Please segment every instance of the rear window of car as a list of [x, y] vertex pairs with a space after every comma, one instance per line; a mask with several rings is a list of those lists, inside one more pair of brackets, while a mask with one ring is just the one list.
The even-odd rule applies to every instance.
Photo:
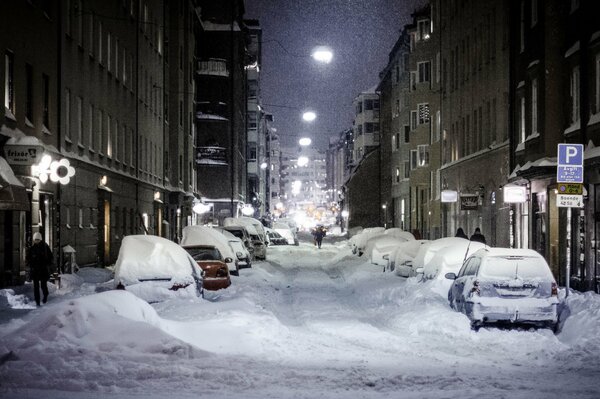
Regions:
[[221, 260], [221, 254], [218, 249], [214, 248], [186, 248], [187, 252], [191, 255], [193, 259], [197, 261], [204, 260]]
[[520, 278], [524, 279], [541, 278], [553, 278], [548, 266], [544, 259], [537, 257], [517, 256], [503, 257], [489, 257], [480, 270], [480, 275], [485, 277], [494, 278]]
[[245, 238], [244, 237], [244, 235], [242, 231], [240, 230], [227, 230], [235, 236], [241, 239]]

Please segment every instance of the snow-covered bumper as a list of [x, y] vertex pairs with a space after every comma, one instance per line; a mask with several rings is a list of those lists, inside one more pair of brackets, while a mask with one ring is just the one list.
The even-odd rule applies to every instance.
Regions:
[[557, 309], [558, 301], [555, 297], [549, 298], [505, 298], [504, 299], [479, 297], [476, 301], [465, 301], [466, 313], [473, 322], [480, 323], [489, 323], [502, 322], [521, 323], [543, 325], [553, 324], [557, 322], [558, 318]]

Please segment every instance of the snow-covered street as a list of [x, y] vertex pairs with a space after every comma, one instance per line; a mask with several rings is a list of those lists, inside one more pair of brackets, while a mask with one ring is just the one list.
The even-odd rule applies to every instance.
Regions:
[[556, 336], [549, 330], [503, 330], [487, 328], [472, 332], [467, 317], [450, 309], [446, 299], [433, 291], [430, 283], [401, 278], [352, 254], [346, 243], [325, 242], [321, 250], [303, 241], [299, 246], [270, 247], [267, 261], [254, 263], [253, 268], [242, 270], [229, 289], [206, 293], [205, 299], [182, 297], [151, 305], [122, 290], [102, 290], [103, 284], [72, 282], [50, 296], [48, 304], [0, 326], [0, 397], [13, 398], [166, 398], [492, 398], [600, 398], [600, 295], [573, 293], [565, 304], [569, 313]]

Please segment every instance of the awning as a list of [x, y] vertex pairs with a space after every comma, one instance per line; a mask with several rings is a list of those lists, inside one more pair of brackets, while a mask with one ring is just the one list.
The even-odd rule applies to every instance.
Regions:
[[0, 210], [30, 211], [30, 204], [26, 189], [20, 181], [15, 176], [11, 168], [4, 158], [0, 157]]

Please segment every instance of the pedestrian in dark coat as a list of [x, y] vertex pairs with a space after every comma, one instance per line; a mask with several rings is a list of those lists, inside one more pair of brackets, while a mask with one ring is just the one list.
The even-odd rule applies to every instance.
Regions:
[[43, 241], [40, 233], [36, 232], [33, 237], [33, 245], [28, 249], [26, 260], [30, 270], [30, 274], [34, 287], [34, 295], [37, 306], [40, 306], [40, 287], [43, 294], [43, 303], [47, 303], [48, 291], [47, 282], [50, 276], [50, 268], [53, 262], [53, 257], [52, 252], [47, 243]]
[[460, 227], [459, 227], [456, 232], [455, 237], [463, 238], [468, 240], [469, 238], [465, 233], [463, 229]]
[[476, 228], [474, 233], [470, 238], [471, 241], [482, 242], [480, 243], [486, 244], [486, 241], [484, 235], [481, 233], [480, 228]]
[[326, 234], [325, 229], [321, 226], [320, 226], [315, 230], [314, 237], [318, 248], [321, 248], [322, 242], [323, 239]]

